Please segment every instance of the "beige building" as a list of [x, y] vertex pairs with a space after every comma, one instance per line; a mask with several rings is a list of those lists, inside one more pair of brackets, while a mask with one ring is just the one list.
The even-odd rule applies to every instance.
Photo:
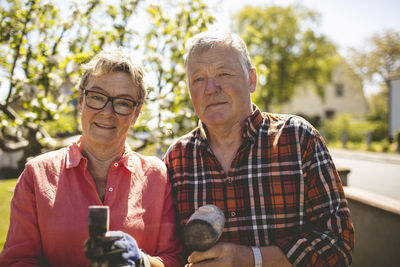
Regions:
[[400, 132], [400, 77], [400, 67], [396, 72], [392, 73], [389, 77], [390, 86], [389, 91], [389, 136], [392, 138], [396, 138], [396, 134]]
[[368, 109], [368, 105], [363, 92], [363, 86], [362, 81], [345, 61], [346, 60], [342, 60], [334, 69], [331, 83], [326, 86], [324, 99], [320, 98], [314, 91], [313, 89], [306, 90], [303, 88], [298, 88], [292, 100], [281, 107], [281, 113], [286, 113], [304, 115], [310, 117], [314, 117], [318, 116], [320, 119], [331, 118], [341, 113], [348, 113], [359, 117], [364, 115]]

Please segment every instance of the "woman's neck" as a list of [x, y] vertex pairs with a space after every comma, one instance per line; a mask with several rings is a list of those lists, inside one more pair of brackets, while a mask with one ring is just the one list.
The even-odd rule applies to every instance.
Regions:
[[89, 145], [82, 139], [81, 145], [81, 149], [82, 153], [88, 160], [88, 169], [91, 174], [95, 180], [100, 179], [106, 179], [109, 167], [113, 161], [120, 159], [124, 152], [125, 147], [121, 144], [119, 147], [107, 146]]

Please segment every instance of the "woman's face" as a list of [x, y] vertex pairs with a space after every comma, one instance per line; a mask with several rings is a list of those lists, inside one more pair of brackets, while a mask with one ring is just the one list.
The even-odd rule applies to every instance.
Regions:
[[[108, 146], [124, 148], [124, 146], [128, 130], [136, 121], [140, 112], [141, 105], [136, 106], [133, 110], [131, 114], [124, 116], [114, 112], [111, 101], [109, 101], [103, 109], [97, 110], [87, 106], [85, 101], [86, 95], [81, 91], [77, 104], [81, 113], [82, 133], [82, 138], [87, 146]], [[84, 89], [101, 93], [104, 95], [112, 97], [117, 97], [138, 101], [138, 89], [131, 80], [129, 74], [122, 72], [112, 72], [96, 77], [94, 76], [90, 77], [87, 85]]]

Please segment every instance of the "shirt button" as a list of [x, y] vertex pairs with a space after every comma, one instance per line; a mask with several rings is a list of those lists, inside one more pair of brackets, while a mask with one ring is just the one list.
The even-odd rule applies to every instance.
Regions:
[[230, 213], [231, 217], [236, 217], [236, 213], [237, 212], [233, 211]]
[[114, 164], [114, 167], [118, 167], [118, 163], [116, 161]]
[[111, 187], [108, 189], [110, 193], [111, 192], [113, 191], [113, 187]]

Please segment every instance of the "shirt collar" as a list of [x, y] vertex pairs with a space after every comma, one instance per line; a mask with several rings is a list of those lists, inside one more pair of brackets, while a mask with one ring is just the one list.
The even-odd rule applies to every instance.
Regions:
[[206, 125], [201, 121], [199, 119], [198, 130], [194, 132], [195, 136], [195, 146], [198, 146], [202, 148], [208, 148], [207, 133], [208, 133]]
[[[81, 136], [80, 138], [72, 143], [68, 148], [67, 159], [66, 169], [77, 167], [80, 164], [81, 160], [85, 161], [86, 163], [87, 159], [82, 155], [80, 148]], [[139, 160], [134, 154], [130, 147], [126, 142], [125, 144], [125, 148], [124, 152], [122, 156], [118, 161], [119, 162], [127, 168], [130, 172], [134, 173]]]
[[83, 137], [79, 137], [79, 139], [75, 141], [71, 144], [68, 147], [67, 159], [66, 163], [66, 167], [67, 169], [77, 167], [82, 159], [86, 161], [80, 150], [80, 146], [81, 138]]
[[[263, 117], [261, 112], [258, 107], [254, 104], [252, 104], [252, 109], [253, 111], [251, 115], [245, 120], [243, 128], [243, 139], [248, 141], [252, 143], [254, 142], [257, 134], [258, 134], [258, 130], [263, 120]], [[199, 141], [197, 145], [204, 147], [208, 147], [208, 143], [207, 139], [208, 133], [207, 127], [203, 122], [199, 121], [199, 125], [198, 126], [199, 130], [195, 133], [196, 140], [200, 140]]]
[[253, 111], [251, 115], [246, 119], [243, 130], [243, 138], [245, 139], [249, 139], [250, 143], [254, 143], [255, 140], [258, 133], [259, 128], [263, 121], [263, 117], [261, 112], [258, 107], [254, 104], [252, 104], [252, 109]]
[[130, 172], [135, 173], [135, 169], [137, 169], [136, 165], [140, 164], [139, 161], [138, 157], [135, 156], [134, 153], [131, 148], [126, 142], [125, 144], [125, 150], [120, 160], [120, 161]]

